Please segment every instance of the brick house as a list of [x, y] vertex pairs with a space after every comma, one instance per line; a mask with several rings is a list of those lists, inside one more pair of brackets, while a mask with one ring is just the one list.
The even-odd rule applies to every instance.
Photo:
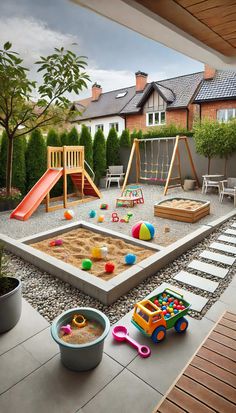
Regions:
[[140, 71], [136, 73], [136, 85], [131, 87], [121, 89], [103, 93], [101, 86], [95, 83], [92, 87], [92, 97], [86, 100], [80, 101], [74, 103], [74, 108], [82, 109], [82, 114], [73, 120], [78, 126], [79, 131], [83, 123], [89, 128], [93, 136], [99, 127], [104, 131], [104, 135], [107, 136], [111, 127], [115, 127], [119, 135], [127, 127], [131, 132], [135, 129], [145, 131], [153, 127], [157, 127], [166, 124], [174, 124], [185, 128], [191, 130], [194, 118], [200, 117], [201, 118], [208, 117], [212, 119], [227, 120], [236, 116], [236, 72], [217, 71], [206, 65], [204, 72], [200, 72], [148, 83], [147, 79], [148, 75]]
[[199, 105], [199, 114], [201, 119], [207, 118], [213, 120], [225, 121], [226, 122], [231, 119], [236, 117], [236, 72], [228, 71], [222, 71], [216, 70], [206, 65], [205, 67], [204, 76], [201, 86], [195, 97], [194, 102]]

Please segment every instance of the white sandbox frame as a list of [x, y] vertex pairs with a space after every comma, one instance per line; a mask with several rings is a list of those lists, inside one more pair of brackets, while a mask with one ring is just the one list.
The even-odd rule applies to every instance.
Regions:
[[[70, 284], [86, 294], [95, 298], [107, 305], [111, 304], [124, 294], [148, 277], [155, 274], [162, 268], [187, 250], [195, 245], [202, 240], [220, 225], [227, 220], [234, 216], [236, 212], [233, 211], [228, 214], [206, 225], [203, 225], [183, 238], [166, 247], [156, 244], [138, 240], [109, 229], [104, 229], [99, 226], [82, 221], [66, 225], [31, 236], [16, 240], [4, 235], [0, 234], [0, 240], [4, 243], [7, 250], [20, 257], [44, 271]], [[111, 279], [107, 281], [101, 279], [91, 274], [64, 262], [32, 247], [29, 244], [38, 242], [51, 237], [55, 237], [65, 232], [73, 230], [79, 228], [84, 228], [103, 235], [121, 239], [134, 245], [143, 247], [154, 251], [151, 256], [132, 266]]]

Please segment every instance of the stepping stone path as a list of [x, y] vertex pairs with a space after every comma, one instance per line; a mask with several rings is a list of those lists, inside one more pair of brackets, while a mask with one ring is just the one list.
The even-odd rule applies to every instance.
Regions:
[[216, 242], [213, 242], [209, 247], [213, 249], [219, 250], [223, 252], [226, 252], [231, 254], [236, 255], [236, 247], [235, 247], [228, 245]]
[[228, 229], [223, 233], [227, 234], [234, 235], [236, 236], [236, 228], [235, 230], [233, 229]]
[[200, 254], [200, 257], [213, 261], [219, 262], [223, 264], [230, 265], [230, 266], [234, 264], [235, 258], [221, 254], [213, 252], [206, 250]]
[[174, 279], [194, 287], [210, 292], [214, 292], [220, 283], [213, 281], [207, 279], [185, 271], [181, 271], [176, 275], [175, 274]]
[[196, 260], [194, 260], [187, 266], [190, 268], [194, 269], [198, 271], [212, 275], [216, 277], [223, 278], [226, 276], [229, 270], [227, 269], [222, 268], [212, 264], [207, 264], [207, 263]]
[[[207, 274], [222, 279], [226, 277], [230, 269], [229, 267], [233, 265], [236, 259], [236, 247], [225, 244], [225, 242], [236, 245], [236, 223], [233, 223], [230, 228], [223, 232], [218, 238], [218, 240], [223, 242], [214, 242], [209, 245], [208, 249], [200, 253], [198, 258], [203, 258], [206, 260], [213, 261], [230, 266], [227, 268], [223, 268], [219, 266], [196, 259], [191, 261], [188, 265], [188, 269], [192, 269], [202, 273], [202, 276], [196, 275], [190, 272], [182, 270], [173, 277], [176, 281], [182, 282], [190, 287], [195, 287], [210, 293], [213, 293], [219, 285], [219, 282], [209, 280], [203, 276]], [[206, 304], [208, 300], [207, 298], [196, 295], [201, 301], [201, 305], [197, 308], [193, 306], [191, 308], [196, 311], [201, 311]], [[210, 250], [209, 249], [218, 250], [230, 254], [230, 256]], [[188, 292], [183, 291], [184, 298]], [[191, 300], [189, 300], [190, 304]]]

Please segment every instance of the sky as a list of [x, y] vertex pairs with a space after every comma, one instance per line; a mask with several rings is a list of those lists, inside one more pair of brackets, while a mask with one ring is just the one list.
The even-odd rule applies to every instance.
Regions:
[[[54, 48], [63, 46], [69, 48], [78, 54], [88, 56], [88, 71], [91, 81], [86, 89], [78, 96], [70, 95], [70, 99], [73, 100], [87, 97], [91, 95], [91, 85], [96, 81], [102, 86], [103, 92], [130, 86], [135, 84], [135, 72], [139, 70], [148, 73], [148, 81], [159, 80], [189, 73], [197, 72], [203, 70], [202, 64], [147, 38], [103, 17], [81, 7], [68, 0], [0, 0], [0, 49], [6, 41], [11, 41], [14, 50], [20, 53], [24, 60], [24, 64], [30, 69], [30, 77], [40, 81], [39, 77], [34, 68], [34, 62], [38, 60], [40, 56], [51, 54]], [[72, 43], [77, 43], [77, 46], [72, 46]]]

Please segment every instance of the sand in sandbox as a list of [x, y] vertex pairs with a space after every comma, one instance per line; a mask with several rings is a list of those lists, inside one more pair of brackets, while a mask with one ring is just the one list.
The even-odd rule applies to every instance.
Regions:
[[198, 201], [181, 199], [172, 199], [174, 200], [166, 201], [160, 204], [160, 206], [164, 206], [178, 209], [182, 209], [189, 210], [193, 211], [197, 209], [201, 206], [203, 205], [203, 203]]
[[104, 330], [104, 329], [100, 323], [94, 320], [87, 320], [85, 326], [81, 328], [76, 327], [72, 325], [72, 332], [69, 334], [63, 334], [63, 332], [59, 332], [59, 337], [64, 341], [71, 344], [81, 344], [88, 343], [94, 341], [99, 337], [101, 336]]
[[[61, 234], [56, 237], [50, 238], [30, 245], [31, 246], [45, 253], [74, 266], [81, 269], [81, 264], [83, 259], [88, 258], [92, 260], [93, 264], [89, 273], [101, 278], [104, 280], [108, 280], [131, 267], [124, 262], [124, 258], [127, 253], [134, 253], [137, 257], [137, 263], [154, 254], [156, 251], [137, 246], [124, 241], [124, 240], [107, 236], [82, 228], [79, 228], [74, 230]], [[91, 248], [97, 246], [108, 246], [108, 254], [106, 258], [101, 260], [96, 260], [91, 257]], [[113, 262], [115, 265], [115, 271], [110, 274], [106, 273], [104, 270], [105, 263], [109, 261]], [[62, 239], [63, 243], [61, 246], [50, 247], [49, 242], [58, 239]]]

